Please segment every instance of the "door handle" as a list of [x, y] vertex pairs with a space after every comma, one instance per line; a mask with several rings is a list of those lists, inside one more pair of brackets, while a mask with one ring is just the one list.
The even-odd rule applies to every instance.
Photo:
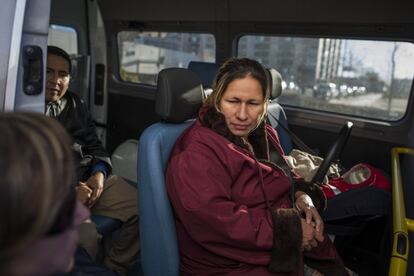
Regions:
[[25, 94], [30, 95], [36, 95], [41, 93], [43, 89], [43, 53], [42, 49], [38, 46], [32, 45], [28, 45], [23, 47], [23, 90]]

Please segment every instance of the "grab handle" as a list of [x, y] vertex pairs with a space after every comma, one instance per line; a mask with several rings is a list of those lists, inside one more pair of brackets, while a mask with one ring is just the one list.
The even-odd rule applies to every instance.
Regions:
[[43, 54], [42, 49], [38, 46], [32, 45], [28, 45], [23, 47], [23, 53], [22, 51], [23, 57], [23, 89], [24, 93], [28, 95], [36, 95], [41, 93], [43, 89]]

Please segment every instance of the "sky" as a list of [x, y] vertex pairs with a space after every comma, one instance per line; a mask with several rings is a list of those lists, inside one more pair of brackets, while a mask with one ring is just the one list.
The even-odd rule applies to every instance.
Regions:
[[[361, 61], [365, 68], [371, 68], [380, 75], [381, 78], [387, 82], [389, 81], [391, 74], [391, 67], [392, 53], [395, 43], [387, 41], [371, 41], [351, 40], [347, 40], [347, 48], [352, 52], [356, 59]], [[412, 79], [414, 72], [414, 44], [410, 42], [396, 42], [398, 46], [396, 57], [395, 78], [405, 78]]]

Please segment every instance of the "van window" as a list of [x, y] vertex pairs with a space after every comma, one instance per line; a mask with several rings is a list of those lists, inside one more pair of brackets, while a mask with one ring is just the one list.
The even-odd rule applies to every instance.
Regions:
[[155, 85], [156, 84], [158, 72], [164, 68], [175, 67], [187, 68], [189, 61], [196, 61], [215, 62], [215, 40], [213, 34], [187, 33], [153, 32], [123, 31], [118, 34], [119, 66], [120, 64], [120, 78], [125, 81]]
[[409, 42], [319, 38], [279, 37], [246, 35], [241, 37], [238, 42], [238, 56], [256, 59], [265, 66], [278, 70], [284, 80], [282, 84], [283, 92], [278, 101], [285, 105], [357, 116], [387, 121], [395, 121], [401, 119], [405, 114], [413, 80], [414, 68], [414, 44]]
[[61, 48], [65, 50], [68, 54], [72, 55], [73, 54], [78, 54], [78, 44], [77, 33], [75, 29], [71, 27], [63, 26], [59, 25], [55, 25], [51, 24], [49, 28], [48, 41], [48, 45], [53, 45]]

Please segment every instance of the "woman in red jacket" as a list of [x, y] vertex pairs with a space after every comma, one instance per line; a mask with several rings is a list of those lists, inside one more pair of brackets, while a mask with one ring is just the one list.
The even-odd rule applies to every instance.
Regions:
[[223, 64], [217, 73], [212, 94], [208, 98], [199, 113], [198, 119], [178, 140], [171, 155], [167, 173], [167, 189], [175, 212], [180, 254], [180, 268], [182, 275], [303, 275], [303, 262], [327, 275], [348, 275], [334, 247], [323, 233], [323, 223], [318, 213], [325, 208], [326, 200], [319, 188], [309, 183], [297, 183], [292, 189], [292, 174], [283, 158], [284, 154], [274, 129], [265, 124], [266, 108], [268, 97], [268, 82], [265, 70], [258, 62], [244, 58], [232, 58]]

